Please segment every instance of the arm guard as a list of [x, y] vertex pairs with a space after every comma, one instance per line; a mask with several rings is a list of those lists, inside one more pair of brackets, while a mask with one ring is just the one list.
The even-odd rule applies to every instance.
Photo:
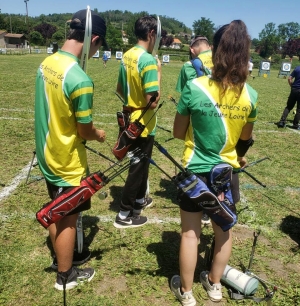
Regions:
[[239, 139], [236, 145], [236, 150], [238, 157], [243, 157], [247, 152], [249, 148], [253, 145], [254, 141], [252, 137], [247, 140], [243, 140]]

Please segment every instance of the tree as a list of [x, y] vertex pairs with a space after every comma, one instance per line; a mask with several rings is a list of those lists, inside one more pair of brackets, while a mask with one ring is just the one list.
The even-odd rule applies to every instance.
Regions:
[[280, 24], [278, 27], [278, 34], [282, 40], [286, 41], [290, 39], [294, 39], [299, 37], [300, 33], [300, 25], [296, 22], [291, 22], [284, 24]]
[[52, 35], [52, 41], [56, 41], [58, 44], [62, 44], [64, 42], [65, 36], [64, 32], [63, 32], [60, 30], [56, 32]]
[[40, 32], [36, 31], [32, 31], [31, 33], [30, 31], [30, 42], [33, 44], [38, 45], [42, 45], [44, 43], [44, 39]]
[[257, 38], [253, 38], [255, 39], [252, 39], [251, 44], [251, 48], [256, 49], [257, 47], [257, 45], [258, 47], [260, 42]]
[[116, 29], [116, 28], [109, 23], [107, 26], [107, 30], [106, 39], [109, 49], [110, 48], [115, 51], [117, 50], [121, 50], [122, 49], [124, 45], [123, 43], [121, 30]]
[[34, 27], [34, 31], [36, 31], [40, 33], [43, 37], [45, 39], [51, 39], [52, 36], [57, 30], [56, 26], [51, 25], [51, 24], [46, 23], [42, 23]]
[[291, 59], [294, 56], [298, 56], [300, 61], [300, 38], [296, 38], [298, 39], [291, 39], [289, 40], [283, 45], [282, 50], [282, 58], [285, 58], [287, 54]]
[[280, 43], [280, 38], [277, 33], [277, 31], [275, 28], [275, 24], [273, 23], [269, 23], [265, 25], [265, 27], [259, 34], [260, 43], [259, 44], [260, 56], [261, 56], [265, 58], [272, 56], [270, 55], [276, 54], [279, 49]]
[[200, 17], [202, 18], [199, 20], [194, 21], [192, 26], [193, 26], [194, 31], [195, 35], [201, 35], [207, 37], [208, 41], [211, 42], [214, 34], [214, 29], [215, 25], [211, 20], [204, 17]]
[[161, 46], [165, 46], [168, 47], [173, 43], [174, 39], [175, 38], [171, 35], [167, 35], [167, 31], [163, 29], [161, 31], [161, 39], [159, 45], [159, 49]]

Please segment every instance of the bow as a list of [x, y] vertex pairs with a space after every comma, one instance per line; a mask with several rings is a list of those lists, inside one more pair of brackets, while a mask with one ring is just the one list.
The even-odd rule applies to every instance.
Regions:
[[80, 65], [82, 69], [86, 72], [87, 68], [87, 64], [89, 53], [91, 40], [92, 24], [91, 11], [89, 6], [87, 6], [86, 17], [85, 34], [84, 39], [83, 48], [81, 56]]
[[161, 23], [158, 15], [157, 18], [157, 30], [155, 43], [152, 53], [153, 56], [156, 56], [158, 49], [161, 37]]

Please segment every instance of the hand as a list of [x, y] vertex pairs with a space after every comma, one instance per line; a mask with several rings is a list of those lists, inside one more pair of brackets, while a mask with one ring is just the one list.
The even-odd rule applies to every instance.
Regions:
[[97, 141], [102, 142], [104, 142], [106, 138], [106, 135], [104, 130], [97, 130]]
[[245, 168], [248, 163], [246, 158], [244, 157], [238, 157], [237, 159], [242, 169]]

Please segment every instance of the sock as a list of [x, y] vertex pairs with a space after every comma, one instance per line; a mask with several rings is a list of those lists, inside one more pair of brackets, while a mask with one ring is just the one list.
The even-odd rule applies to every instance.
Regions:
[[140, 198], [142, 199], [136, 199], [136, 202], [140, 204], [144, 204], [145, 202], [145, 198]]
[[187, 294], [191, 294], [192, 292], [192, 290], [185, 292], [183, 292], [181, 286], [180, 288], [180, 294], [182, 295]]
[[211, 286], [215, 285], [213, 284], [215, 283], [212, 283], [209, 279], [208, 277], [208, 281]]
[[122, 219], [123, 220], [127, 218], [130, 213], [130, 211], [120, 211], [118, 215], [120, 219]]

